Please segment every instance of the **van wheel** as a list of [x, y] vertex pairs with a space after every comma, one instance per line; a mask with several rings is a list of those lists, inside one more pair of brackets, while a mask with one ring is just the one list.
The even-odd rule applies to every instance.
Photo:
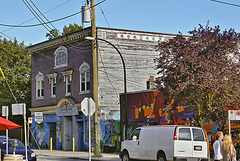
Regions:
[[122, 161], [131, 161], [131, 159], [130, 159], [127, 151], [124, 151], [122, 157]]
[[157, 161], [166, 161], [166, 158], [164, 154], [163, 153], [159, 153], [157, 157]]

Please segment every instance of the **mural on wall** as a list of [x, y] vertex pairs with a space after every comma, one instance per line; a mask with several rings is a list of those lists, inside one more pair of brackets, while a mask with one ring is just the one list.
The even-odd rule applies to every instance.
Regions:
[[43, 122], [39, 124], [34, 121], [34, 116], [33, 118], [33, 122], [31, 126], [32, 131], [35, 138], [36, 139], [32, 139], [33, 146], [34, 148], [49, 149], [50, 146], [49, 145], [50, 138], [49, 131], [49, 127], [53, 125], [56, 129], [56, 148], [59, 149], [61, 148], [62, 140], [61, 141], [62, 135], [62, 130], [61, 117], [57, 117], [56, 115], [44, 115]]
[[[135, 128], [139, 126], [160, 125], [182, 125], [197, 126], [197, 123], [195, 119], [197, 115], [185, 106], [180, 106], [173, 108], [170, 103], [167, 105], [164, 104], [164, 98], [161, 93], [162, 92], [155, 90], [157, 91], [147, 91], [129, 94], [128, 95], [128, 134], [132, 132]], [[228, 125], [227, 118], [224, 120], [214, 122], [208, 119], [204, 118], [203, 123], [204, 127], [208, 134], [209, 142], [212, 143], [215, 141], [215, 134], [220, 130], [224, 132], [224, 134], [228, 134], [229, 128], [228, 130]], [[235, 145], [240, 144], [239, 140], [240, 134], [240, 121], [234, 121], [231, 125], [231, 132], [233, 135], [233, 141]], [[238, 106], [234, 106], [231, 108], [238, 110]], [[212, 147], [209, 148], [212, 149]]]
[[117, 140], [120, 135], [120, 111], [108, 110], [102, 110], [102, 116], [103, 116], [99, 121], [100, 138], [100, 142], [101, 150], [103, 150], [105, 144], [106, 145], [115, 144], [115, 146], [118, 146]]
[[37, 124], [37, 123], [33, 121], [32, 126], [31, 126], [33, 134], [35, 138], [35, 139], [32, 140], [33, 146], [35, 148], [48, 149], [49, 145], [48, 147], [47, 136], [47, 130], [45, 129], [43, 129], [43, 123], [39, 124]]
[[147, 125], [152, 124], [163, 124], [161, 125], [170, 124], [175, 124], [184, 125], [192, 123], [194, 124], [197, 122], [192, 118], [194, 118], [194, 114], [192, 111], [188, 110], [186, 106], [180, 106], [173, 108], [171, 106], [172, 102], [166, 106], [164, 103], [164, 98], [161, 93], [162, 92], [156, 91], [150, 91], [152, 92], [135, 93], [131, 95], [128, 95], [128, 116], [129, 124], [133, 123], [137, 123], [137, 125], [142, 125], [143, 123]]

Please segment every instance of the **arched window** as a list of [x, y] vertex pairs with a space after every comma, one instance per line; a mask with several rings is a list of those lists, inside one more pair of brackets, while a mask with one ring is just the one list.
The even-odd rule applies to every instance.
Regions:
[[83, 62], [79, 68], [80, 76], [80, 93], [83, 92], [90, 91], [90, 68], [89, 64], [88, 64], [85, 62]]
[[44, 75], [40, 72], [39, 72], [36, 77], [36, 98], [39, 99], [43, 99], [44, 97]]
[[61, 47], [58, 47], [54, 53], [55, 57], [55, 65], [54, 69], [64, 67], [68, 65], [68, 59], [67, 48], [63, 46], [59, 46]]

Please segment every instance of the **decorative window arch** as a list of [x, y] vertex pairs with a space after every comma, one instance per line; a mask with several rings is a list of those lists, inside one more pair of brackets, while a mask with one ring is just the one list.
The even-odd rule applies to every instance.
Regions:
[[84, 61], [79, 68], [80, 76], [80, 93], [88, 91], [90, 91], [90, 68], [89, 64]]
[[38, 75], [37, 73], [35, 80], [36, 78], [36, 98], [39, 99], [44, 99], [44, 75], [39, 71]]
[[55, 59], [55, 65], [54, 69], [64, 67], [68, 65], [68, 57], [67, 48], [63, 46], [61, 46], [57, 48], [54, 53]]

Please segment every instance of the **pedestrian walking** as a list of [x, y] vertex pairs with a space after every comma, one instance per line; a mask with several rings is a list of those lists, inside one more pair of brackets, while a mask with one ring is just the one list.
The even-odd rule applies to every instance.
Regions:
[[232, 139], [230, 135], [226, 135], [223, 140], [223, 161], [236, 161], [236, 151], [232, 142]]
[[223, 137], [224, 139], [223, 133], [224, 132], [220, 131], [218, 132], [217, 132], [216, 136], [216, 140], [213, 144], [214, 158], [215, 161], [219, 161], [223, 159], [223, 152], [222, 148], [223, 142], [222, 143]]

